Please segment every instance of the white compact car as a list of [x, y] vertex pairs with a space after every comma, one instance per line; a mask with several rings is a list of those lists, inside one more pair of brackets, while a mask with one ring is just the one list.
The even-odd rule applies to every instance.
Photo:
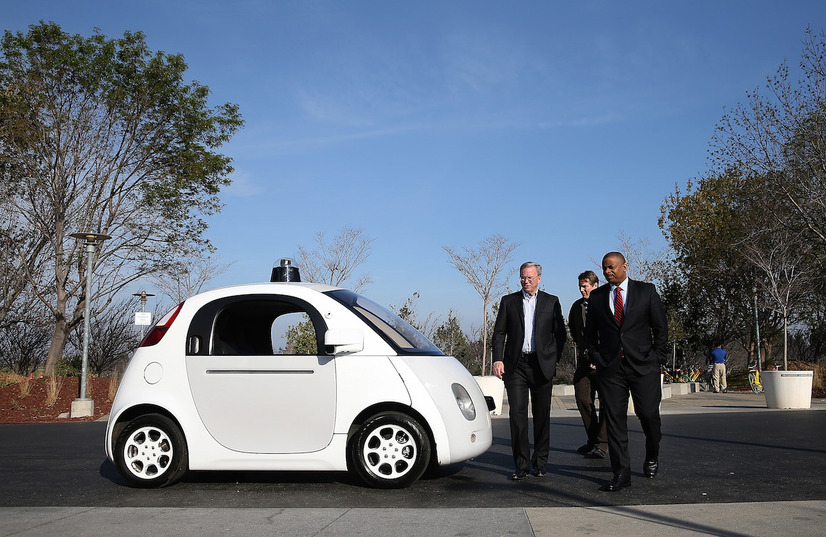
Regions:
[[112, 406], [105, 437], [105, 453], [130, 485], [145, 487], [166, 486], [179, 480], [187, 470], [352, 471], [371, 486], [383, 488], [405, 487], [417, 480], [430, 465], [446, 465], [468, 460], [485, 452], [492, 443], [489, 404], [472, 376], [455, 358], [446, 356], [421, 334], [390, 311], [351, 291], [320, 284], [303, 283], [289, 259], [273, 269], [273, 282], [223, 288], [193, 296], [171, 310], [152, 327], [129, 362]]

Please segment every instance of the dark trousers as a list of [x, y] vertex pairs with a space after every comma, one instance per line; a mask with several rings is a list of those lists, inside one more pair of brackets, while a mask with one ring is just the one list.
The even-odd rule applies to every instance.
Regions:
[[607, 441], [606, 420], [598, 413], [595, 402], [598, 390], [598, 379], [595, 371], [586, 365], [587, 368], [577, 369], [574, 376], [574, 383], [575, 399], [587, 436], [587, 445], [598, 447], [604, 451], [608, 449]]
[[607, 425], [609, 456], [614, 474], [631, 475], [628, 442], [627, 415], [629, 391], [633, 401], [635, 410], [645, 436], [646, 459], [658, 459], [661, 436], [661, 421], [659, 409], [662, 394], [660, 373], [656, 370], [646, 375], [637, 375], [622, 358], [619, 366], [612, 371], [599, 371], [601, 406]]
[[[546, 379], [539, 366], [536, 355], [522, 355], [512, 372], [506, 372], [505, 382], [510, 410], [509, 416], [513, 456], [516, 471], [529, 471], [531, 467], [544, 470], [548, 459], [550, 443], [550, 412], [552, 389], [552, 379]], [[531, 457], [530, 452], [528, 417], [528, 403], [530, 397], [533, 418], [534, 440], [534, 451]]]

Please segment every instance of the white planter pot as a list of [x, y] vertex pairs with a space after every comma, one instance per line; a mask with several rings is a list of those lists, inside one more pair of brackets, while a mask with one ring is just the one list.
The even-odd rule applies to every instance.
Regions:
[[761, 376], [767, 407], [775, 409], [798, 409], [811, 408], [811, 399], [813, 376], [813, 371], [762, 371]]
[[475, 376], [474, 378], [485, 396], [491, 396], [496, 404], [495, 409], [491, 413], [497, 416], [501, 414], [502, 410], [504, 395], [504, 385], [503, 381], [495, 376]]

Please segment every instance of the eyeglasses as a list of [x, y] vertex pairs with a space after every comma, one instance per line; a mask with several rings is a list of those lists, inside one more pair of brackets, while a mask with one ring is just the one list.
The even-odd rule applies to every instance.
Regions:
[[537, 278], [533, 277], [520, 277], [520, 281], [531, 282], [532, 282]]

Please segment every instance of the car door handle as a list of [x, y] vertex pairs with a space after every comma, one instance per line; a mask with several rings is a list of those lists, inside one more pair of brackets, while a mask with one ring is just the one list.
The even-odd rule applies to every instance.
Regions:
[[314, 374], [315, 371], [311, 369], [269, 369], [265, 370], [249, 369], [211, 369], [206, 371], [207, 375], [215, 374], [223, 374], [228, 375], [245, 374], [249, 375], [260, 374]]

